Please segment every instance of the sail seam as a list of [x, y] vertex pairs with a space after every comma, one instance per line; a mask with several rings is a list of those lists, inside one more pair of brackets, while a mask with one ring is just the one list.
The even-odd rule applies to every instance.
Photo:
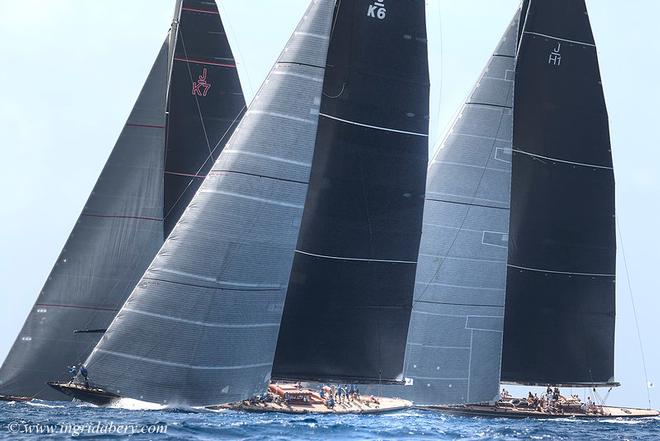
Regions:
[[[220, 281], [216, 279], [182, 271], [175, 270], [166, 268], [158, 268], [149, 270], [152, 271], [163, 272], [197, 279], [211, 282], [220, 285], [224, 284], [227, 285], [239, 287], [263, 288], [276, 289], [281, 289], [282, 287], [278, 285], [257, 284], [249, 283], [236, 282]], [[183, 283], [174, 281], [169, 283], [183, 284]], [[226, 289], [221, 287], [217, 287], [220, 289]]]
[[490, 263], [506, 263], [506, 260], [482, 259], [471, 258], [463, 257], [453, 257], [449, 256], [437, 255], [425, 253], [419, 253], [420, 256], [433, 258], [437, 258], [451, 260], [470, 261]]
[[578, 44], [591, 47], [595, 47], [595, 44], [580, 41], [567, 39], [550, 35], [546, 34], [529, 31], [524, 31], [524, 34], [526, 34], [544, 37], [553, 39], [570, 43]]
[[284, 75], [291, 76], [299, 78], [306, 79], [316, 82], [321, 83], [325, 80], [324, 79], [319, 77], [315, 77], [310, 75], [301, 74], [293, 72], [285, 71], [281, 70], [283, 71], [273, 71], [272, 74], [275, 75]]
[[216, 323], [212, 323], [190, 320], [166, 315], [148, 312], [140, 310], [124, 307], [123, 310], [146, 316], [160, 318], [167, 320], [213, 328], [241, 329], [246, 328], [252, 328], [275, 327], [279, 326], [279, 323], [248, 324], [238, 325]]
[[239, 198], [260, 202], [287, 207], [301, 209], [305, 206], [302, 204], [297, 204], [281, 201], [271, 199], [261, 198], [253, 196], [231, 192], [227, 192], [219, 190], [203, 189], [199, 191], [202, 193], [211, 193], [229, 196]]
[[423, 343], [419, 343], [409, 342], [408, 344], [411, 346], [419, 346], [428, 348], [441, 349], [454, 349], [469, 350], [470, 348], [471, 347], [455, 346], [451, 346], [431, 345], [427, 345]]
[[230, 288], [222, 286], [211, 286], [191, 283], [176, 281], [168, 280], [160, 278], [147, 276], [143, 276], [141, 280], [150, 280], [158, 282], [168, 283], [177, 285], [193, 287], [205, 289], [209, 289], [229, 291], [252, 292], [270, 292], [277, 291], [282, 289], [281, 287], [275, 288], [250, 289], [244, 288]]
[[130, 354], [98, 348], [96, 348], [94, 352], [100, 352], [125, 358], [175, 367], [187, 368], [197, 370], [227, 370], [242, 369], [271, 366], [272, 363], [262, 363], [245, 365], [227, 366], [210, 366], [194, 365], [183, 363], [171, 362], [145, 357], [138, 356]]
[[485, 208], [491, 208], [496, 209], [507, 210], [510, 208], [506, 207], [501, 207], [489, 205], [472, 203], [454, 201], [444, 200], [440, 199], [426, 198], [426, 200], [437, 202], [455, 204], [460, 205], [475, 206]]
[[273, 160], [274, 161], [281, 162], [307, 167], [311, 167], [311, 163], [299, 161], [268, 155], [257, 153], [238, 150], [225, 149], [222, 153], [244, 155]]
[[164, 220], [162, 218], [148, 217], [142, 216], [120, 215], [107, 215], [88, 213], [82, 213], [81, 216], [89, 217], [104, 218], [128, 219], [145, 220], [161, 222]]
[[277, 64], [290, 64], [302, 66], [311, 67], [321, 69], [325, 69], [325, 66], [320, 66], [312, 64], [306, 63], [297, 62], [289, 61], [278, 61]]
[[175, 57], [174, 60], [188, 63], [199, 64], [204, 64], [216, 66], [221, 67], [231, 68], [235, 68], [237, 66], [233, 64], [218, 63], [213, 61], [188, 58]]
[[[423, 315], [427, 315], [447, 317], [460, 318], [468, 318], [472, 317], [479, 318], [489, 318], [502, 319], [503, 316], [486, 315], [472, 314], [468, 313], [464, 314], [456, 314], [440, 313], [436, 313], [424, 311], [413, 310], [412, 312]], [[472, 328], [466, 328], [469, 329], [474, 329]]]
[[613, 170], [613, 167], [591, 164], [571, 161], [550, 157], [545, 156], [532, 153], [523, 150], [517, 149], [512, 149], [513, 152], [521, 153], [530, 156], [542, 159], [564, 163], [572, 165], [582, 166], [583, 167], [596, 168], [609, 170]]
[[357, 122], [344, 119], [333, 116], [323, 113], [319, 113], [319, 115], [327, 118], [350, 124], [362, 127], [391, 132], [423, 137], [428, 137], [428, 134], [421, 133], [401, 130], [384, 127], [371, 125]]
[[329, 40], [329, 36], [319, 34], [315, 33], [312, 33], [306, 32], [297, 31], [293, 33], [297, 36], [300, 35], [316, 38], [317, 38], [325, 40]]
[[99, 310], [115, 312], [119, 310], [117, 308], [113, 308], [93, 306], [76, 305], [68, 304], [52, 304], [38, 303], [34, 306], [43, 307], [52, 307], [69, 308], [84, 309]]
[[316, 120], [312, 120], [304, 118], [301, 118], [290, 115], [285, 114], [276, 112], [263, 111], [255, 110], [251, 110], [246, 113], [251, 114], [260, 114], [272, 116], [291, 120], [299, 122], [303, 122], [309, 124], [316, 124], [317, 122]]
[[494, 168], [478, 165], [468, 164], [457, 162], [452, 161], [436, 160], [431, 161], [431, 165], [438, 163], [443, 164], [468, 167], [473, 168], [482, 170], [482, 169], [499, 172], [510, 174], [512, 170]]
[[396, 260], [378, 259], [360, 258], [323, 255], [314, 253], [307, 252], [300, 250], [296, 249], [295, 252], [298, 253], [314, 257], [338, 260], [357, 261], [369, 262], [386, 263], [416, 264], [416, 261]]
[[486, 304], [471, 304], [465, 303], [445, 302], [425, 300], [418, 300], [415, 302], [422, 303], [442, 305], [455, 306], [479, 307], [485, 307], [504, 308], [504, 305]]
[[197, 12], [215, 15], [219, 15], [219, 12], [211, 10], [207, 10], [194, 8], [186, 7], [182, 7], [181, 9], [186, 11], [193, 12]]
[[581, 276], [602, 277], [615, 277], [617, 274], [599, 273], [592, 273], [574, 272], [560, 271], [544, 269], [526, 267], [512, 264], [507, 264], [508, 267], [524, 270], [539, 272], [558, 274], [573, 275]]
[[162, 125], [153, 125], [145, 124], [131, 123], [127, 123], [124, 125], [131, 127], [145, 128], [162, 129], [166, 128], [166, 126]]
[[[497, 204], [507, 205], [508, 207], [508, 202], [506, 201], [495, 200], [481, 197], [464, 195], [450, 193], [438, 191], [427, 191], [427, 194], [432, 194], [451, 197], [456, 198], [460, 198], [469, 199], [473, 201], [477, 200]], [[479, 189], [481, 185], [477, 185], [477, 189]]]
[[308, 185], [308, 182], [278, 177], [275, 177], [246, 172], [234, 170], [220, 169], [214, 169], [209, 172], [209, 176], [216, 176], [221, 173], [231, 173], [249, 176], [270, 179], [279, 181], [288, 182], [299, 184]]
[[[490, 107], [506, 109], [512, 109], [512, 106], [503, 105], [490, 103], [480, 102], [466, 102], [465, 105], [473, 105]], [[498, 80], [502, 80], [503, 79], [497, 78]], [[511, 81], [509, 80], [504, 80], [507, 81]]]
[[447, 284], [431, 282], [423, 282], [419, 281], [414, 283], [419, 284], [437, 286], [443, 286], [452, 288], [456, 288], [471, 289], [480, 290], [503, 291], [506, 289], [504, 288], [480, 287], [473, 286], [459, 285]]

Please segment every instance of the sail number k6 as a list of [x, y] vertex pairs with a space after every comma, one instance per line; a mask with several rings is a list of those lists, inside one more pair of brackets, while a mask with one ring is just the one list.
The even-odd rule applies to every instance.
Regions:
[[368, 17], [377, 18], [381, 20], [386, 19], [386, 9], [384, 4], [384, 0], [379, 0], [368, 6], [367, 15]]

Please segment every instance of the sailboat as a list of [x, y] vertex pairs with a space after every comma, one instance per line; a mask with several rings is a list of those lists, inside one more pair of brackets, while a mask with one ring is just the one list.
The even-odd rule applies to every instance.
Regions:
[[[421, 232], [428, 155], [429, 77], [424, 1], [386, 3], [381, 19], [377, 8], [372, 18], [359, 2], [338, 2], [333, 23], [335, 38], [330, 41], [310, 183], [280, 326], [272, 374], [271, 393], [264, 399], [254, 398], [239, 408], [260, 411], [358, 413], [396, 410], [409, 406], [410, 402], [379, 397], [347, 398], [357, 384], [402, 384], [406, 337], [410, 315]], [[343, 386], [341, 402], [336, 402], [330, 384]], [[303, 381], [307, 387], [293, 387]]]
[[[78, 398], [104, 404], [125, 397], [172, 406], [204, 406], [239, 402], [267, 391], [276, 368], [294, 366], [277, 339], [281, 321], [290, 327], [288, 295], [308, 278], [312, 281], [327, 262], [369, 282], [387, 276], [387, 270], [395, 267], [397, 286], [410, 294], [398, 293], [379, 310], [375, 289], [363, 299], [376, 324], [372, 335], [356, 336], [338, 332], [322, 340], [328, 349], [363, 339], [371, 345], [380, 337], [382, 353], [364, 351], [365, 365], [335, 367], [336, 377], [311, 364], [300, 364], [314, 378], [357, 379], [401, 381], [407, 322], [411, 307], [415, 261], [418, 248], [425, 177], [428, 130], [428, 75], [423, 1], [415, 1], [415, 10], [393, 3], [380, 9], [362, 2], [313, 1], [248, 110], [187, 209], [86, 363], [90, 385], [58, 384], [53, 385]], [[312, 224], [345, 217], [345, 230], [324, 238]], [[391, 334], [377, 332], [388, 326], [388, 318], [398, 326]], [[385, 56], [395, 49], [402, 60], [393, 62]], [[328, 249], [339, 237], [345, 248]], [[388, 221], [388, 215], [402, 208], [405, 212]], [[358, 197], [351, 194], [355, 185], [361, 185]], [[383, 243], [399, 235], [394, 246]], [[350, 310], [351, 302], [346, 302], [341, 311]], [[385, 169], [368, 166], [371, 161]], [[309, 332], [328, 331], [317, 327]], [[360, 344], [356, 354], [368, 345]]]
[[222, 149], [245, 110], [245, 103], [233, 57], [215, 3], [201, 0], [179, 0], [176, 4], [173, 24], [130, 115], [80, 216], [0, 371], [0, 399], [13, 400], [21, 399], [64, 400], [71, 398], [47, 386], [47, 381], [66, 381], [70, 376], [67, 367], [84, 362], [105, 331], [181, 215]]
[[[457, 165], [454, 182], [464, 181], [463, 211], [456, 214], [446, 208], [427, 213], [427, 220], [446, 230], [434, 245], [439, 261], [417, 282], [438, 288], [420, 288], [413, 310], [406, 373], [412, 377], [415, 403], [425, 408], [467, 415], [507, 417], [645, 417], [658, 415], [657, 411], [582, 403], [574, 397], [564, 398], [553, 388], [547, 400], [538, 404], [534, 399], [498, 399], [499, 382], [560, 387], [617, 387], [614, 380], [615, 234], [614, 181], [607, 115], [594, 42], [584, 1], [566, 0], [527, 0], [509, 29], [470, 99], [495, 99], [478, 106], [499, 108], [500, 116], [475, 126], [468, 123], [475, 118], [474, 101], [469, 101], [436, 157], [438, 177], [445, 173], [445, 182], [434, 190], [433, 170], [429, 189], [448, 194], [452, 180], [451, 171]], [[487, 154], [479, 163], [470, 163], [484, 147]], [[463, 351], [464, 357], [450, 356]], [[481, 236], [477, 244], [471, 236]]]

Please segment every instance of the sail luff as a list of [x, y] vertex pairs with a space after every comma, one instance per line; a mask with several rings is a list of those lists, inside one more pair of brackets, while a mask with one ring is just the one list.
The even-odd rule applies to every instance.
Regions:
[[554, 384], [575, 385], [610, 384], [613, 380], [615, 305], [615, 276], [616, 256], [614, 182], [607, 113], [601, 82], [596, 49], [584, 0], [531, 0], [521, 41], [516, 69], [511, 217], [502, 375], [502, 381], [530, 384]]

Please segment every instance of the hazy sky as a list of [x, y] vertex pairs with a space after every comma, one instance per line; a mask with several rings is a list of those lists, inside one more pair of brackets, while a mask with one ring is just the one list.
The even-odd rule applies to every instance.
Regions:
[[[0, 360], [4, 359], [77, 218], [117, 138], [169, 28], [175, 0], [0, 0], [0, 61], [0, 144], [2, 201], [0, 209]], [[660, 382], [660, 332], [657, 257], [652, 253], [660, 248], [660, 235], [656, 233], [660, 211], [660, 142], [658, 137], [660, 90], [660, 51], [654, 31], [660, 14], [660, 2], [653, 0], [587, 0], [599, 53], [604, 87], [609, 111], [617, 187], [617, 208], [646, 355], [649, 381]], [[432, 86], [431, 109], [432, 150], [468, 93], [518, 6], [518, 0], [428, 0], [428, 28]], [[247, 98], [251, 99], [307, 6], [309, 0], [221, 0], [220, 7], [239, 66], [239, 70]], [[612, 392], [610, 403], [646, 406], [646, 387], [627, 283], [619, 246], [616, 353], [616, 377], [624, 386]], [[658, 388], [651, 389], [654, 406], [660, 405]]]

